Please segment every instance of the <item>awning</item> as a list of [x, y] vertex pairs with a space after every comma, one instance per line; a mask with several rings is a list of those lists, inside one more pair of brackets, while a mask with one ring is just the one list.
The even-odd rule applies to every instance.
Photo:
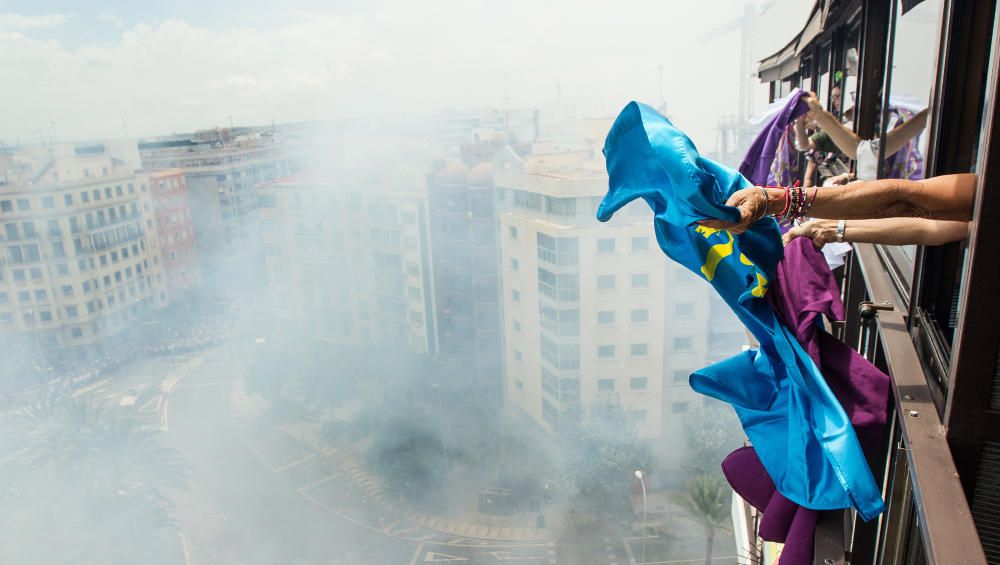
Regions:
[[762, 82], [768, 82], [785, 79], [793, 75], [799, 70], [802, 51], [818, 36], [822, 33], [824, 21], [823, 0], [816, 0], [804, 28], [784, 47], [776, 53], [760, 61], [758, 69], [758, 75]]

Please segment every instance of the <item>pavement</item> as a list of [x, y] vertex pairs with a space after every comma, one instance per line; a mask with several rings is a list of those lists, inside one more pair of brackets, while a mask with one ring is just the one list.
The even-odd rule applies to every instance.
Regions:
[[[323, 442], [316, 427], [294, 425], [277, 428], [269, 422], [259, 400], [244, 393], [241, 369], [219, 347], [196, 355], [178, 356], [141, 363], [81, 393], [135, 412], [136, 416], [165, 431], [167, 442], [181, 452], [193, 469], [186, 491], [173, 492], [187, 565], [220, 564], [317, 564], [384, 565], [434, 563], [513, 565], [652, 565], [704, 563], [704, 538], [687, 530], [677, 537], [647, 536], [646, 561], [641, 560], [642, 540], [612, 526], [592, 531], [584, 527], [542, 529], [464, 522], [402, 508], [384, 495], [376, 479], [357, 464], [355, 457]], [[715, 563], [736, 563], [728, 536], [718, 534]]]

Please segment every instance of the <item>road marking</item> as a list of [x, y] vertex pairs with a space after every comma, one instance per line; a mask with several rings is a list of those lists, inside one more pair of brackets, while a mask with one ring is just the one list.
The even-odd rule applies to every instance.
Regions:
[[[391, 533], [392, 529], [396, 527], [395, 526], [399, 524], [400, 520], [399, 519], [395, 519], [389, 526], [383, 526], [382, 530], [386, 533]], [[380, 518], [381, 521], [384, 518]]]
[[534, 561], [535, 560], [541, 560], [545, 558], [541, 556], [533, 556], [519, 555], [509, 551], [491, 551], [487, 553], [498, 561], [528, 560]]
[[193, 562], [191, 556], [188, 543], [183, 529], [179, 529], [178, 533], [181, 543], [184, 559], [186, 565], [192, 565]]
[[469, 559], [467, 558], [429, 551], [427, 551], [423, 562], [437, 562], [460, 561], [469, 561]]
[[311, 489], [319, 485], [338, 478], [344, 476], [342, 473], [338, 472], [329, 476], [315, 481], [297, 489], [300, 492]]
[[410, 562], [410, 565], [416, 565], [420, 556], [422, 555], [424, 544], [420, 543], [417, 547], [415, 552]]
[[312, 459], [316, 457], [316, 453], [311, 453], [298, 460], [289, 463], [276, 469], [275, 472], [281, 472], [287, 470]]

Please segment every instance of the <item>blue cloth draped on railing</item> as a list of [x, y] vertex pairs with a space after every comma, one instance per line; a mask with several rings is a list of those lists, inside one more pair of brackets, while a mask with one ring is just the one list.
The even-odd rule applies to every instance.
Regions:
[[812, 509], [835, 509], [853, 506], [866, 521], [884, 510], [884, 505], [846, 413], [835, 398], [813, 362], [763, 298], [783, 252], [777, 224], [772, 218], [762, 219], [738, 237], [725, 230], [714, 230], [695, 223], [702, 219], [738, 220], [737, 209], [723, 205], [730, 194], [751, 184], [736, 171], [700, 156], [688, 137], [652, 108], [632, 101], [618, 116], [608, 135], [604, 149], [609, 177], [609, 189], [596, 214], [600, 221], [608, 221], [617, 210], [640, 197], [653, 209], [656, 240], [666, 255], [710, 282], [759, 342], [760, 349], [746, 351], [694, 373], [689, 380], [694, 390], [732, 404], [759, 456], [779, 491], [794, 502]]

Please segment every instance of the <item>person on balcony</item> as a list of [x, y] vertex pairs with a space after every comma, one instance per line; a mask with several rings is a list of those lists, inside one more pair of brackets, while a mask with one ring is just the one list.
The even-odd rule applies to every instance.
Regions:
[[798, 187], [750, 187], [735, 191], [725, 203], [739, 209], [740, 221], [734, 222], [713, 219], [699, 221], [702, 226], [718, 229], [727, 229], [736, 234], [743, 233], [754, 223], [767, 215], [793, 220], [807, 217], [840, 220], [855, 220], [906, 217], [967, 222], [971, 220], [976, 183], [976, 174], [965, 173], [940, 176], [919, 180], [897, 179], [886, 179], [871, 181], [860, 181], [841, 186], [821, 189]]
[[889, 218], [874, 220], [840, 220], [814, 219], [792, 227], [782, 236], [785, 247], [796, 238], [805, 237], [811, 240], [817, 249], [822, 249], [826, 244], [834, 242], [859, 243], [874, 243], [888, 245], [939, 245], [964, 240], [968, 233], [968, 223], [959, 221], [933, 220], [918, 218]]
[[[810, 108], [809, 116], [845, 156], [857, 162], [856, 175], [859, 180], [873, 180], [877, 178], [879, 151], [878, 140], [865, 140], [829, 112], [825, 110], [814, 93], [809, 93], [802, 98]], [[897, 126], [893, 123], [886, 133], [884, 158], [889, 159], [905, 147], [924, 129], [927, 119], [927, 109], [925, 108]], [[810, 149], [816, 148], [815, 143], [810, 137], [801, 142]], [[911, 174], [903, 174], [899, 176], [910, 178]]]

